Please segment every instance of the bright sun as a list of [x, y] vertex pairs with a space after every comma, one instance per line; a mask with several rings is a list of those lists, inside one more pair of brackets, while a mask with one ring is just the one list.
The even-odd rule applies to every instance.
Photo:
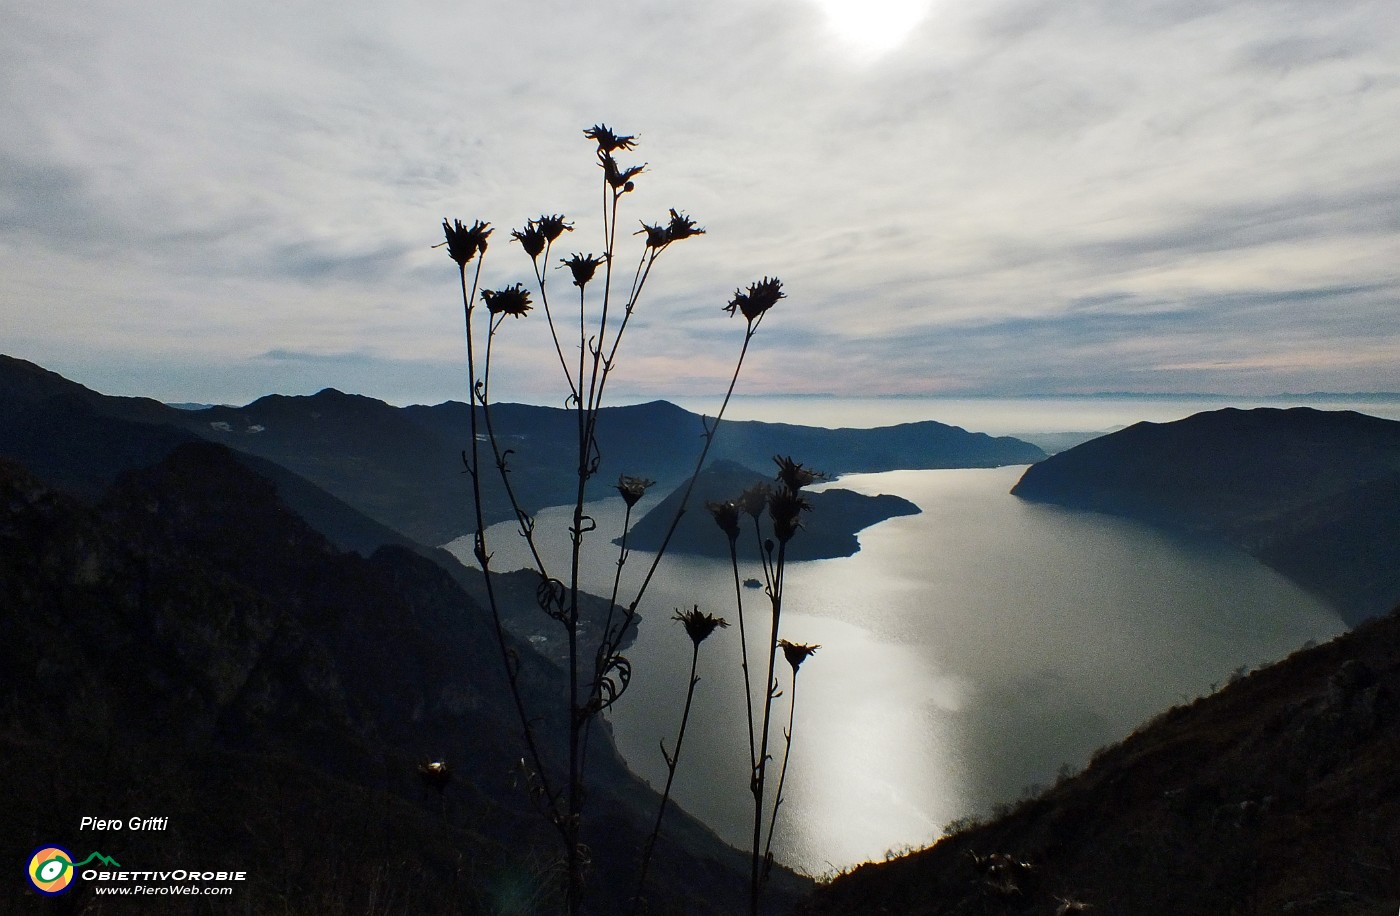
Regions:
[[873, 56], [880, 55], [897, 47], [926, 16], [930, 5], [930, 0], [814, 0], [826, 16], [829, 26], [858, 51]]

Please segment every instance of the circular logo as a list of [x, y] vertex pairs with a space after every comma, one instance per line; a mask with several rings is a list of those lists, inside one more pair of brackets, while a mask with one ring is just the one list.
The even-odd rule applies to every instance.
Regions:
[[27, 874], [31, 885], [39, 892], [48, 895], [57, 895], [69, 890], [74, 877], [73, 860], [72, 854], [60, 847], [49, 845], [35, 850], [29, 860]]

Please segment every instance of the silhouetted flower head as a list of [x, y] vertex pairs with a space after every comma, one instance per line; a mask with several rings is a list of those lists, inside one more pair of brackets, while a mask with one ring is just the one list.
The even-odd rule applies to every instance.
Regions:
[[772, 488], [765, 482], [759, 482], [744, 491], [738, 501], [745, 512], [755, 519], [760, 517], [767, 503]]
[[791, 539], [801, 525], [800, 518], [801, 512], [810, 509], [810, 504], [795, 491], [783, 488], [772, 493], [769, 498], [769, 513], [773, 523], [774, 535], [780, 543], [785, 543]]
[[553, 242], [565, 231], [573, 231], [573, 226], [567, 223], [563, 215], [556, 214], [552, 215], [543, 215], [533, 222], [548, 241]]
[[587, 256], [576, 253], [570, 258], [561, 260], [561, 264], [569, 268], [573, 276], [573, 285], [582, 288], [592, 279], [597, 267], [605, 261], [603, 257], [594, 257], [591, 253]]
[[512, 230], [512, 238], [519, 243], [528, 255], [533, 259], [538, 257], [543, 251], [546, 243], [546, 239], [535, 223], [531, 220], [524, 229]]
[[624, 475], [620, 474], [616, 488], [629, 508], [635, 505], [643, 496], [648, 488], [656, 482], [646, 478]]
[[619, 135], [605, 125], [598, 124], [584, 131], [585, 138], [596, 140], [600, 153], [610, 153], [618, 149], [627, 150], [633, 149], [636, 144], [636, 135]]
[[825, 476], [821, 473], [805, 467], [800, 463], [796, 462], [790, 457], [774, 456], [774, 460], [778, 467], [778, 471], [776, 479], [788, 489], [795, 492], [806, 486], [818, 481], [824, 480]]
[[717, 525], [727, 536], [731, 542], [736, 541], [740, 534], [739, 519], [739, 506], [733, 501], [707, 501], [706, 507], [713, 517]]
[[669, 241], [667, 226], [659, 225], [649, 225], [643, 222], [641, 228], [635, 235], [646, 234], [646, 247], [656, 249], [664, 247]]
[[781, 287], [781, 281], [776, 278], [766, 278], [761, 281], [750, 284], [746, 292], [736, 289], [735, 298], [724, 308], [732, 315], [738, 310], [750, 322], [755, 321], [785, 296]]
[[484, 252], [487, 247], [487, 238], [493, 230], [489, 228], [489, 223], [475, 221], [469, 228], [459, 220], [454, 220], [450, 223], [444, 218], [443, 225], [449, 256], [463, 268], [479, 252]]
[[667, 241], [679, 241], [697, 235], [705, 233], [705, 229], [696, 226], [693, 219], [678, 211], [674, 208], [670, 208], [670, 220], [666, 228]]
[[792, 669], [794, 677], [803, 662], [817, 651], [822, 646], [815, 644], [797, 644], [781, 638], [779, 644], [783, 650], [785, 657]]
[[573, 227], [567, 223], [562, 215], [543, 215], [537, 219], [529, 220], [524, 229], [512, 231], [512, 238], [521, 243], [522, 247], [532, 259], [537, 258], [543, 251], [547, 243], [555, 241], [564, 231], [572, 231]]
[[481, 297], [492, 315], [505, 314], [517, 317], [522, 317], [532, 308], [529, 291], [519, 283], [496, 290], [482, 290]]
[[451, 779], [451, 770], [448, 764], [442, 760], [420, 762], [418, 769], [419, 776], [425, 787], [441, 792], [445, 789]]
[[600, 152], [599, 161], [605, 172], [605, 179], [614, 191], [629, 192], [635, 188], [632, 178], [644, 171], [645, 165], [622, 168], [610, 154]]
[[718, 628], [726, 628], [730, 625], [725, 620], [700, 611], [695, 605], [691, 611], [685, 612], [677, 611], [672, 619], [683, 623], [687, 633], [697, 647]]

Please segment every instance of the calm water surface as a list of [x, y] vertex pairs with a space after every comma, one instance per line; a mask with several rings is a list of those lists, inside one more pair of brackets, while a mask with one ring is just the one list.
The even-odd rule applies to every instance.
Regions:
[[[1080, 766], [1094, 749], [1124, 736], [1153, 714], [1223, 683], [1237, 667], [1276, 660], [1310, 640], [1323, 640], [1345, 629], [1336, 614], [1248, 556], [1222, 547], [1196, 544], [1113, 518], [1024, 503], [1007, 493], [1025, 468], [905, 471], [843, 477], [837, 485], [871, 494], [896, 493], [919, 504], [923, 514], [887, 521], [864, 531], [856, 557], [790, 565], [781, 635], [822, 647], [801, 672], [791, 768], [774, 846], [778, 859], [815, 874], [935, 840], [944, 824], [1016, 797], [1030, 784], [1052, 782], [1062, 765]], [[629, 656], [636, 666], [632, 687], [611, 718], [617, 741], [632, 768], [659, 787], [666, 772], [656, 743], [673, 744], [688, 673], [691, 643], [670, 614], [694, 604], [738, 623], [730, 564], [688, 557], [667, 557], [641, 606], [646, 621]], [[737, 626], [704, 643], [697, 697], [675, 793], [678, 802], [740, 848], [747, 848], [751, 820], [744, 704]], [[607, 544], [622, 522], [622, 502], [614, 498], [593, 505], [601, 534], [592, 541], [589, 590], [607, 593], [616, 549]], [[768, 609], [761, 591], [744, 589], [751, 642], [767, 627]], [[505, 524], [489, 532], [501, 568], [509, 568], [520, 538]], [[567, 511], [550, 509], [540, 515], [541, 530], [564, 530]], [[653, 555], [634, 551], [626, 569], [638, 578]], [[562, 536], [545, 550], [564, 569], [568, 541]], [[780, 656], [783, 717], [792, 690]], [[740, 576], [762, 576], [754, 565]]]

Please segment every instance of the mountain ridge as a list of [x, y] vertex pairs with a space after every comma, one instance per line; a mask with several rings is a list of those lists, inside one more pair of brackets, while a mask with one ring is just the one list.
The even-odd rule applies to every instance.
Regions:
[[[86, 404], [93, 417], [179, 430], [271, 461], [302, 477], [386, 527], [420, 544], [442, 545], [468, 532], [472, 492], [461, 457], [469, 436], [471, 408], [458, 401], [398, 408], [372, 398], [328, 388], [310, 396], [267, 395], [243, 406], [181, 410], [147, 399], [105, 396], [23, 360], [0, 355], [0, 391], [11, 408], [50, 412], [57, 403]], [[1019, 440], [986, 436], [931, 421], [883, 428], [834, 430], [754, 421], [724, 421], [710, 457], [758, 465], [778, 451], [835, 474], [901, 468], [990, 466], [1038, 461], [1045, 452]], [[672, 486], [689, 475], [700, 452], [706, 426], [702, 417], [662, 400], [645, 404], [603, 408], [598, 418], [601, 462], [592, 482], [593, 498], [610, 495], [609, 486], [622, 474], [646, 476]], [[490, 412], [522, 506], [528, 512], [573, 501], [575, 468], [569, 466], [567, 444], [577, 438], [576, 413], [566, 409], [499, 403]], [[489, 523], [515, 517], [495, 474], [484, 475], [483, 508]], [[4, 454], [5, 432], [0, 428], [0, 454]], [[484, 442], [485, 463], [494, 460]]]
[[[1023, 499], [1122, 516], [1235, 544], [1330, 602], [1353, 624], [1393, 607], [1400, 598], [1400, 488], [1393, 479], [1400, 471], [1400, 423], [1350, 411], [1321, 411], [1310, 408], [1240, 410], [1227, 407], [1166, 424], [1141, 423], [1077, 446], [1028, 468], [1011, 492]], [[1318, 547], [1341, 544], [1367, 547], [1367, 551], [1331, 551], [1329, 565], [1316, 562]]]

